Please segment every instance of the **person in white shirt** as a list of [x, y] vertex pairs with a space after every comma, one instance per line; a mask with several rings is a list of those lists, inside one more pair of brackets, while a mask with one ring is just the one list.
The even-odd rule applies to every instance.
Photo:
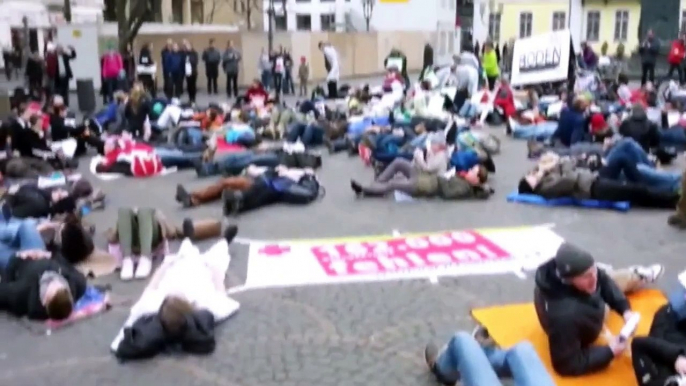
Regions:
[[338, 54], [335, 48], [329, 43], [319, 42], [318, 46], [324, 55], [327, 74], [326, 80], [327, 82], [327, 97], [330, 99], [336, 99], [338, 94], [338, 83], [340, 76], [340, 66]]
[[224, 233], [224, 239], [218, 242], [202, 255], [189, 239], [185, 239], [176, 255], [168, 255], [156, 272], [140, 298], [132, 307], [128, 318], [110, 347], [117, 358], [125, 360], [149, 358], [171, 347], [180, 347], [184, 352], [203, 354], [211, 353], [215, 349], [214, 329], [215, 325], [235, 314], [239, 310], [240, 304], [229, 297], [224, 282], [230, 263], [229, 244], [235, 237], [238, 231], [237, 226], [228, 226]]

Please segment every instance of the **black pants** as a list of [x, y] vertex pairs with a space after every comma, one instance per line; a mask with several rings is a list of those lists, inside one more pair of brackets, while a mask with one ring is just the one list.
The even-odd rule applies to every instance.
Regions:
[[227, 73], [226, 76], [227, 77], [226, 84], [226, 91], [228, 98], [232, 97], [233, 92], [233, 96], [237, 97], [238, 95], [238, 89], [237, 82], [238, 74], [236, 73]]
[[655, 68], [655, 64], [653, 63], [643, 63], [642, 66], [642, 72], [641, 85], [644, 85], [649, 81], [654, 84]]
[[69, 78], [63, 77], [58, 77], [53, 81], [55, 82], [54, 89], [55, 90], [54, 94], [62, 96], [63, 100], [64, 100], [65, 106], [69, 106]]
[[195, 75], [187, 76], [186, 79], [186, 85], [190, 102], [193, 103], [195, 102], [197, 93], [197, 74], [193, 74]]
[[272, 73], [273, 85], [274, 89], [276, 92], [277, 97], [282, 94], [283, 89], [282, 88], [284, 77], [282, 73]]
[[336, 81], [328, 81], [327, 84], [327, 98], [330, 99], [336, 99], [338, 96], [338, 82]]
[[217, 80], [218, 78], [218, 68], [206, 67], [207, 83], [207, 89], [209, 94], [217, 94], [218, 92]]
[[156, 96], [156, 89], [155, 82], [153, 78], [153, 75], [147, 74], [140, 74], [139, 76], [138, 74], [138, 79], [143, 85], [143, 86], [151, 95], [154, 99]]
[[164, 88], [164, 93], [167, 99], [171, 99], [172, 98], [174, 94], [174, 90], [173, 79], [171, 76], [165, 76], [164, 79], [163, 90]]
[[591, 190], [591, 198], [598, 200], [618, 202], [623, 201], [630, 202], [632, 206], [647, 208], [670, 209], [675, 208], [680, 196], [676, 193], [670, 193], [651, 190], [646, 187], [641, 185], [611, 180], [599, 176], [592, 185]]
[[489, 90], [492, 91], [494, 90], [495, 84], [498, 78], [498, 76], [487, 76], [487, 81]]
[[177, 98], [180, 98], [184, 91], [183, 86], [185, 76], [182, 74], [178, 75], [174, 75], [172, 81], [173, 79], [173, 96]]
[[[649, 336], [647, 337], [637, 337], [632, 340], [631, 349], [633, 367], [637, 380], [643, 385], [650, 386], [664, 386], [667, 378], [677, 374], [674, 370], [675, 362], [674, 354], [682, 351], [683, 347], [663, 339]], [[649, 379], [648, 383], [641, 383], [642, 379]]]
[[470, 97], [469, 92], [467, 89], [459, 89], [461, 90], [457, 90], [454, 96], [453, 100], [453, 104], [455, 109], [455, 113], [459, 112], [461, 108], [464, 104], [469, 98]]
[[683, 68], [680, 63], [679, 65], [670, 64], [670, 66], [667, 75], [667, 79], [671, 79], [675, 70], [677, 71], [679, 82], [680, 84], [684, 84], [685, 81], [684, 76], [684, 72]]

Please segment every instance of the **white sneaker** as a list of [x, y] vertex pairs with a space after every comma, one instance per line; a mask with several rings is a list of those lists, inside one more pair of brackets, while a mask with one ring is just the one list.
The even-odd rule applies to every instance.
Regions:
[[141, 256], [138, 261], [137, 267], [135, 271], [135, 279], [144, 279], [148, 277], [151, 273], [152, 269], [152, 262], [151, 258], [145, 256]]
[[134, 263], [132, 258], [131, 257], [127, 257], [122, 260], [121, 270], [120, 271], [120, 276], [121, 280], [126, 281], [132, 280], [134, 276]]
[[632, 267], [633, 271], [647, 284], [651, 284], [657, 281], [661, 276], [664, 272], [664, 266], [660, 264], [654, 264], [649, 266], [636, 266]]

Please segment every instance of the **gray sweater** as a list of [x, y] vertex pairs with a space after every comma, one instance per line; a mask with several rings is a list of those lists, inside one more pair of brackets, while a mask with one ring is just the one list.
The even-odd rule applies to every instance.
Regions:
[[239, 65], [242, 58], [240, 51], [234, 48], [229, 48], [225, 50], [222, 56], [222, 66], [225, 73], [236, 74], [239, 70]]

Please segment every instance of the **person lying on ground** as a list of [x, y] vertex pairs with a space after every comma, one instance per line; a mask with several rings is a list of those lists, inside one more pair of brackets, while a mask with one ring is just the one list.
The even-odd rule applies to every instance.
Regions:
[[16, 191], [6, 197], [5, 201], [2, 205], [3, 218], [45, 218], [61, 214], [73, 213], [76, 209], [76, 199], [66, 188], [41, 188], [36, 185], [30, 184], [23, 184]]
[[581, 376], [605, 369], [613, 360], [627, 349], [628, 342], [618, 337], [611, 338], [607, 345], [598, 346], [593, 344], [601, 334], [607, 314], [611, 310], [622, 316], [626, 322], [634, 315], [624, 294], [654, 283], [664, 271], [664, 267], [658, 264], [650, 266], [633, 266], [623, 270], [614, 270], [604, 269], [598, 266], [591, 254], [569, 243], [563, 243], [556, 253], [555, 257], [537, 269], [535, 278], [534, 303], [540, 324], [548, 336], [552, 366], [558, 374], [565, 376]]
[[501, 386], [500, 377], [513, 378], [515, 386], [554, 386], [555, 384], [532, 344], [526, 341], [517, 344], [507, 349], [499, 348], [490, 337], [485, 329], [478, 327], [472, 334], [462, 331], [456, 333], [442, 349], [432, 343], [427, 344], [425, 351], [425, 361], [438, 382], [444, 385], [451, 386], [459, 383], [464, 386]]
[[128, 94], [122, 91], [116, 91], [113, 95], [113, 101], [108, 104], [90, 119], [98, 124], [102, 132], [120, 133], [124, 130], [125, 112], [125, 108], [128, 101]]
[[264, 138], [274, 140], [280, 140], [286, 132], [286, 128], [296, 121], [296, 112], [291, 108], [281, 105], [278, 106], [273, 106], [270, 115], [269, 123], [261, 134]]
[[519, 194], [535, 194], [547, 199], [570, 197], [581, 199], [592, 199], [613, 202], [628, 202], [635, 206], [650, 208], [661, 208], [665, 209], [674, 207], [679, 199], [679, 193], [656, 191], [642, 184], [614, 180], [618, 170], [624, 170], [626, 159], [618, 158], [616, 163], [604, 165], [597, 171], [592, 170], [586, 165], [578, 166], [577, 160], [569, 157], [560, 157], [551, 153], [547, 153], [539, 159], [537, 166], [527, 173], [519, 182], [518, 190]]
[[11, 256], [2, 274], [2, 279], [0, 283], [0, 310], [4, 310], [18, 317], [27, 317], [34, 320], [64, 320], [70, 316], [74, 307], [74, 303], [84, 295], [86, 288], [86, 277], [78, 271], [59, 254], [52, 254], [42, 249], [33, 249], [20, 251]]
[[[396, 190], [412, 196], [432, 196], [436, 194], [438, 187], [437, 175], [446, 174], [449, 158], [448, 150], [443, 135], [432, 135], [426, 148], [418, 148], [414, 150], [412, 161], [402, 158], [395, 158], [376, 179], [373, 183], [364, 187], [355, 180], [351, 180], [351, 187], [356, 196], [375, 197], [383, 196]], [[402, 179], [393, 179], [397, 173], [404, 175]]]
[[113, 173], [136, 177], [148, 177], [158, 175], [163, 171], [164, 167], [160, 158], [155, 152], [153, 147], [144, 143], [136, 141], [126, 134], [126, 136], [118, 137], [113, 136], [107, 139], [104, 145], [104, 157], [101, 162], [96, 165], [96, 173]]
[[649, 386], [680, 386], [686, 384], [686, 329], [683, 322], [685, 309], [683, 289], [680, 288], [669, 296], [669, 302], [656, 311], [653, 317], [651, 326], [648, 336], [634, 337], [631, 343], [631, 355], [634, 371], [638, 384]]
[[[669, 225], [678, 229], [686, 229], [686, 194], [681, 194], [676, 206], [676, 212], [669, 216], [668, 221]], [[682, 192], [686, 192], [686, 169], [681, 177], [681, 183], [679, 191]]]
[[280, 165], [273, 168], [250, 165], [245, 170], [245, 176], [223, 178], [215, 183], [204, 188], [190, 193], [181, 185], [177, 186], [175, 199], [185, 207], [191, 207], [222, 199], [224, 207], [224, 214], [228, 215], [240, 213], [279, 202], [294, 204], [308, 204], [320, 197], [320, 187], [312, 169], [304, 169], [290, 168]]
[[223, 240], [218, 242], [203, 254], [187, 239], [183, 241], [177, 254], [167, 256], [147, 286], [139, 299], [132, 307], [128, 318], [110, 347], [115, 356], [122, 360], [146, 359], [168, 350], [175, 350], [193, 354], [211, 354], [216, 348], [215, 326], [229, 318], [239, 310], [240, 304], [228, 296], [224, 282], [230, 263], [229, 245], [239, 230], [234, 224], [225, 230]]

